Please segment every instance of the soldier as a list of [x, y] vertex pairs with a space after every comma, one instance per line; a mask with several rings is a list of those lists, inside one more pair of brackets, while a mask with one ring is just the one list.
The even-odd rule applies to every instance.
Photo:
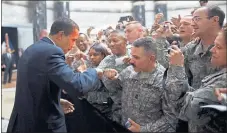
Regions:
[[[214, 46], [213, 44], [215, 39], [223, 24], [223, 23], [225, 16], [224, 12], [218, 7], [216, 6], [206, 6], [208, 7], [203, 7], [199, 8], [194, 12], [193, 16], [192, 27], [194, 28], [195, 36], [197, 36], [201, 39], [199, 41], [195, 43], [191, 43], [190, 45], [186, 45], [184, 49], [182, 49], [182, 53], [183, 53], [185, 58], [184, 65], [189, 84], [190, 85], [194, 88], [197, 89], [199, 88], [201, 84], [201, 80], [206, 76], [217, 71], [217, 70], [212, 68], [210, 63], [211, 53], [209, 50]], [[211, 31], [213, 32], [208, 32]]]
[[125, 27], [125, 35], [128, 42], [128, 43], [132, 44], [135, 40], [143, 37], [144, 36], [143, 27], [138, 21], [132, 21], [128, 23], [127, 23]]
[[[214, 46], [213, 44], [215, 39], [217, 35], [221, 29], [225, 16], [224, 12], [217, 6], [204, 6], [206, 7], [201, 7], [195, 10], [193, 14], [192, 22], [191, 24], [194, 30], [194, 36], [196, 36], [200, 38], [200, 40], [195, 42], [196, 43], [191, 42], [182, 49], [182, 53], [184, 54], [184, 68], [185, 72], [183, 73], [179, 72], [178, 67], [172, 66], [170, 66], [168, 71], [166, 84], [170, 83], [174, 80], [171, 75], [178, 74], [176, 75], [180, 75], [183, 77], [187, 77], [187, 81], [194, 89], [198, 89], [200, 87], [202, 79], [206, 76], [218, 71], [218, 69], [211, 66], [210, 60], [211, 58], [211, 54], [210, 49]], [[181, 84], [176, 84], [171, 87], [173, 87], [182, 88]], [[182, 127], [180, 126], [179, 130], [184, 129], [182, 130], [186, 129], [186, 127]], [[177, 99], [180, 97], [174, 97]], [[182, 132], [186, 132], [184, 131], [179, 131]], [[181, 95], [180, 93], [179, 96]]]
[[[106, 89], [104, 85], [103, 86], [95, 90], [88, 92], [86, 96], [87, 100], [95, 107], [101, 111], [102, 113], [108, 117], [110, 117], [109, 114], [110, 116], [111, 109], [108, 102], [109, 97], [108, 90]], [[86, 66], [81, 66], [79, 67], [84, 67], [85, 69], [90, 67], [91, 68], [96, 68], [104, 58], [110, 54], [111, 53], [108, 53], [107, 49], [103, 44], [95, 43], [95, 44], [91, 46], [88, 52], [88, 57], [90, 64], [83, 64]]]
[[79, 37], [76, 42], [76, 44], [80, 51], [85, 52], [83, 53], [87, 54], [90, 46], [88, 36], [86, 34], [82, 33], [81, 34], [80, 32]]
[[227, 26], [226, 24], [221, 32], [220, 32], [215, 40], [215, 45], [211, 48], [210, 52], [212, 53], [211, 59], [211, 66], [220, 68], [220, 69], [214, 73], [210, 74], [201, 80], [201, 84], [199, 88], [195, 88], [188, 85], [187, 78], [185, 75], [184, 64], [185, 58], [180, 49], [175, 46], [174, 45], [172, 51], [170, 54], [170, 68], [167, 75], [167, 81], [165, 95], [168, 100], [169, 107], [173, 108], [173, 114], [174, 114], [181, 119], [189, 122], [189, 132], [210, 132], [211, 129], [220, 132], [220, 130], [214, 129], [211, 126], [209, 122], [212, 118], [201, 110], [200, 107], [201, 105], [212, 104], [216, 104], [219, 102], [217, 98], [214, 93], [214, 88], [226, 88], [227, 86], [226, 79], [227, 81], [227, 71], [226, 67], [227, 65], [226, 61], [227, 57], [226, 53], [227, 41], [226, 34], [227, 36]]
[[175, 132], [174, 120], [170, 118], [166, 112], [168, 108], [162, 108], [164, 103], [162, 97], [163, 92], [162, 83], [163, 74], [165, 69], [156, 61], [156, 57], [157, 53], [156, 44], [154, 40], [150, 38], [140, 38], [134, 42], [131, 51], [132, 58], [130, 62], [132, 65], [123, 70], [119, 75], [115, 69], [108, 69], [104, 71], [104, 76], [114, 81], [115, 85], [123, 90], [121, 99], [122, 103], [122, 124], [125, 125], [128, 119], [131, 126], [127, 128], [133, 132]]
[[[131, 53], [131, 46], [132, 48], [131, 44], [137, 39], [144, 37], [144, 30], [142, 24], [137, 21], [132, 21], [128, 23], [125, 26], [125, 34], [127, 41], [127, 49], [128, 53]], [[129, 62], [129, 59], [125, 59], [128, 60]]]
[[[104, 58], [101, 62], [97, 68], [104, 70], [104, 69], [111, 68], [115, 69], [119, 72], [120, 72], [128, 66], [129, 64], [123, 62], [123, 58], [128, 55], [126, 48], [126, 40], [124, 36], [121, 32], [115, 30], [111, 32], [108, 38], [108, 43], [110, 50], [111, 48], [112, 55], [110, 55]], [[120, 109], [121, 111], [121, 101], [120, 101], [122, 90], [116, 88], [112, 82], [109, 82], [104, 76], [102, 80], [109, 93], [109, 94], [112, 100], [113, 100], [112, 111], [112, 120], [117, 121], [115, 122], [120, 122], [121, 116]]]

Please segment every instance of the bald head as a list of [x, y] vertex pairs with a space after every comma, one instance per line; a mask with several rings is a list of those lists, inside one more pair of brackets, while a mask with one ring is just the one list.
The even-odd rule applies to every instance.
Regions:
[[48, 36], [48, 33], [46, 29], [42, 29], [39, 36], [39, 39], [43, 39], [41, 38], [46, 37]]
[[143, 26], [137, 21], [132, 21], [126, 24], [125, 32], [125, 35], [127, 39], [127, 41], [130, 41], [128, 42], [133, 43], [135, 40], [140, 38], [143, 37]]

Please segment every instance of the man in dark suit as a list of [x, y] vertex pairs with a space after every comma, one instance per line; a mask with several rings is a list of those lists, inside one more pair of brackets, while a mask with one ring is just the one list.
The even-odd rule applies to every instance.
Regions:
[[97, 76], [103, 72], [95, 69], [89, 69], [82, 73], [74, 73], [72, 69], [65, 63], [65, 58], [64, 54], [67, 52], [70, 45], [74, 44], [79, 34], [79, 28], [77, 24], [72, 20], [67, 18], [60, 18], [52, 24], [49, 37], [45, 37], [28, 47], [24, 52], [19, 61], [18, 65], [16, 90], [15, 101], [9, 124], [7, 131], [8, 133], [17, 132], [21, 132], [25, 133], [32, 132], [67, 132], [65, 124], [65, 119], [63, 111], [60, 104], [60, 97], [61, 89], [63, 89], [70, 95], [75, 97], [83, 94], [92, 89], [98, 88], [100, 84], [99, 76]]
[[6, 69], [4, 71], [4, 75], [3, 84], [6, 84], [7, 80], [8, 77], [8, 83], [11, 83], [12, 73], [13, 67], [16, 67], [15, 61], [15, 57], [14, 56], [11, 52], [11, 50], [8, 46], [6, 49], [6, 54], [5, 52], [2, 56], [2, 68]]

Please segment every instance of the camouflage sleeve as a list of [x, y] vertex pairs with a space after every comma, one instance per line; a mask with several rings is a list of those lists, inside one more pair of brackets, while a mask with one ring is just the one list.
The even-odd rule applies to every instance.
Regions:
[[109, 67], [108, 61], [110, 57], [110, 55], [106, 57], [100, 62], [100, 63], [97, 68], [101, 69], [105, 69], [108, 65]]
[[117, 89], [121, 89], [120, 80], [119, 79], [113, 80], [109, 80], [108, 78], [104, 77], [103, 76], [102, 81], [107, 89], [108, 90], [112, 89], [113, 88]]
[[167, 56], [168, 54], [168, 48], [170, 45], [166, 39], [164, 38], [158, 38], [156, 39], [157, 47], [157, 60], [163, 67], [167, 68], [169, 64], [169, 60]]
[[[184, 47], [181, 48], [181, 50], [184, 55], [184, 67], [177, 66], [171, 65], [169, 66], [169, 70], [168, 70], [166, 83], [167, 88], [171, 88], [167, 90], [174, 90], [173, 94], [177, 94], [176, 91], [179, 91], [179, 95], [181, 95], [181, 92], [192, 91], [195, 89], [189, 87], [192, 76], [192, 75], [189, 68], [188, 69], [189, 63], [188, 58], [189, 58], [191, 51], [190, 53], [191, 46], [192, 48], [194, 44], [190, 44], [193, 42], [189, 42], [189, 44]], [[175, 97], [178, 98], [180, 97]]]
[[188, 59], [191, 54], [190, 49], [192, 49], [191, 46], [192, 48], [195, 44], [192, 43], [194, 42], [189, 42], [188, 44], [181, 48], [181, 50], [184, 55], [184, 59], [185, 73], [187, 76], [187, 80], [189, 85], [191, 85], [193, 76], [192, 75], [192, 74], [188, 66], [191, 66], [189, 65], [190, 61], [189, 63]]
[[107, 89], [107, 90], [111, 91], [115, 91], [111, 89], [115, 88], [114, 89], [122, 90], [121, 84], [122, 74], [120, 73], [117, 79], [113, 80], [111, 80], [107, 78], [104, 76], [103, 76], [102, 80], [104, 84]]
[[170, 65], [170, 66], [167, 73], [166, 84], [166, 89], [165, 89], [170, 95], [171, 100], [176, 100], [180, 97], [182, 93], [184, 93], [188, 91], [188, 86], [186, 86], [187, 81], [187, 77], [185, 72], [185, 68], [180, 66]]
[[211, 117], [207, 116], [208, 113], [202, 111], [204, 110], [200, 108], [203, 105], [207, 105], [216, 104], [216, 105], [220, 103], [214, 93], [214, 89], [217, 88], [223, 88], [227, 87], [226, 82], [226, 78], [225, 80], [219, 79], [217, 79], [215, 83], [213, 80], [215, 79], [212, 79], [211, 84], [206, 86], [207, 87], [200, 88], [197, 90], [193, 92], [189, 92], [185, 95], [185, 99], [183, 105], [183, 106], [180, 111], [179, 118], [186, 121], [190, 120], [194, 124], [198, 125], [202, 125], [206, 124], [210, 119], [211, 121]]
[[127, 72], [128, 68], [126, 68], [121, 71], [123, 72], [120, 72], [118, 78], [115, 80], [109, 80], [108, 78], [104, 77], [102, 79], [103, 83], [104, 83], [106, 88], [108, 89], [113, 88], [120, 89], [121, 91], [122, 87], [122, 82], [125, 82], [123, 81], [125, 76], [125, 75], [128, 71]]
[[188, 84], [187, 77], [185, 73], [185, 68], [183, 67], [170, 65], [169, 70], [168, 68], [167, 76], [165, 84], [166, 84], [165, 88], [164, 95], [166, 99], [168, 107], [171, 108], [170, 111], [171, 115], [172, 113], [174, 117], [178, 117], [180, 110], [182, 106], [184, 100], [184, 96], [187, 91], [193, 91], [193, 87], [192, 89]]

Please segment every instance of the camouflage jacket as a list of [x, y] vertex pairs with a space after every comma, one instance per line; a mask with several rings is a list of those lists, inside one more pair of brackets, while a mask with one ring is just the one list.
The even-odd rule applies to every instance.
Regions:
[[214, 94], [214, 89], [217, 88], [226, 88], [227, 86], [226, 79], [227, 81], [227, 69], [225, 68], [207, 76], [201, 81], [201, 85], [199, 89], [191, 87], [188, 83], [187, 81], [187, 77], [183, 73], [185, 72], [184, 67], [175, 66], [171, 66], [172, 69], [169, 70], [169, 79], [166, 84], [165, 94], [166, 94], [169, 107], [171, 107], [172, 112], [175, 116], [180, 118], [181, 119], [189, 122], [189, 131], [192, 132], [204, 132], [208, 125], [207, 124], [211, 119], [212, 118], [208, 116], [200, 113], [201, 112], [200, 105], [214, 104], [218, 104], [221, 102], [218, 102], [217, 98]]
[[[105, 77], [104, 76], [102, 80], [105, 86], [109, 93], [109, 95], [113, 101], [112, 110], [112, 120], [117, 121], [115, 122], [120, 122], [121, 120], [121, 100], [122, 90], [116, 86], [115, 85], [115, 81], [111, 81], [109, 80]], [[127, 64], [116, 65], [116, 63], [115, 59], [120, 58], [115, 55], [110, 55], [106, 57], [101, 61], [101, 62], [97, 68], [105, 70], [104, 69], [112, 68], [110, 69], [116, 69], [119, 73], [129, 65]]]
[[157, 66], [154, 71], [153, 71], [149, 73], [139, 72], [140, 73], [135, 72], [132, 66], [130, 66], [125, 69], [120, 73], [117, 82], [118, 80], [118, 85], [115, 86], [121, 86], [123, 90], [121, 101], [122, 101], [122, 122], [120, 122], [124, 125], [129, 117], [141, 126], [141, 132], [174, 132], [176, 127], [172, 127], [169, 120], [168, 116], [165, 115], [165, 111], [163, 107], [164, 102], [162, 102], [163, 100], [163, 94], [162, 81], [164, 69], [163, 65], [157, 64]]
[[[194, 41], [189, 42], [188, 44], [183, 47], [181, 47], [181, 49], [184, 55], [185, 59], [185, 64], [184, 62], [185, 70], [185, 76], [187, 76], [188, 81], [191, 86], [196, 89], [197, 88], [199, 88], [201, 84], [201, 80], [206, 76], [215, 72], [219, 70], [217, 69], [212, 67], [210, 61], [211, 57], [211, 53], [209, 50], [215, 45], [210, 45], [210, 47], [206, 50], [203, 49], [203, 46], [201, 40], [196, 42]], [[167, 64], [169, 64], [168, 57], [165, 55], [169, 54], [167, 52], [168, 47], [170, 46], [168, 42], [165, 38], [158, 38], [160, 39], [156, 39], [156, 41], [158, 44], [158, 51], [157, 58], [158, 62], [166, 68], [170, 65]]]
[[[107, 101], [108, 96], [109, 98], [109, 94], [105, 86], [102, 83], [102, 86], [101, 84], [99, 88], [98, 86], [95, 90], [91, 90], [85, 94], [80, 98], [86, 98], [89, 103], [90, 103], [99, 110], [103, 113], [107, 115], [108, 116], [111, 110], [112, 109], [108, 106]], [[81, 60], [76, 60], [76, 59], [73, 61], [71, 66], [74, 71], [76, 71], [78, 67], [82, 64]], [[87, 65], [87, 68], [95, 68], [89, 60], [85, 60], [85, 64]]]
[[[101, 86], [101, 87], [94, 90], [88, 92], [85, 96], [88, 101], [95, 107], [100, 110], [100, 111], [108, 116], [109, 115], [111, 111], [111, 107], [108, 105], [108, 101], [109, 95], [108, 91], [104, 85]], [[95, 68], [95, 66], [92, 66], [90, 62], [89, 65], [86, 67], [91, 68]]]
[[201, 41], [200, 41], [196, 43], [191, 43], [186, 45], [182, 51], [183, 51], [185, 59], [185, 65], [184, 63], [185, 69], [185, 71], [188, 79], [189, 85], [191, 85], [194, 89], [198, 89], [199, 88], [201, 84], [201, 80], [205, 77], [218, 71], [218, 69], [217, 68], [213, 68], [210, 61], [212, 53], [211, 55], [210, 49], [214, 46], [213, 44], [209, 46], [207, 50], [204, 50]]
[[157, 44], [157, 56], [156, 58], [159, 63], [164, 67], [167, 68], [169, 65], [168, 56], [167, 58], [168, 52], [168, 48], [170, 45], [168, 42], [165, 38], [158, 38], [155, 40]]

